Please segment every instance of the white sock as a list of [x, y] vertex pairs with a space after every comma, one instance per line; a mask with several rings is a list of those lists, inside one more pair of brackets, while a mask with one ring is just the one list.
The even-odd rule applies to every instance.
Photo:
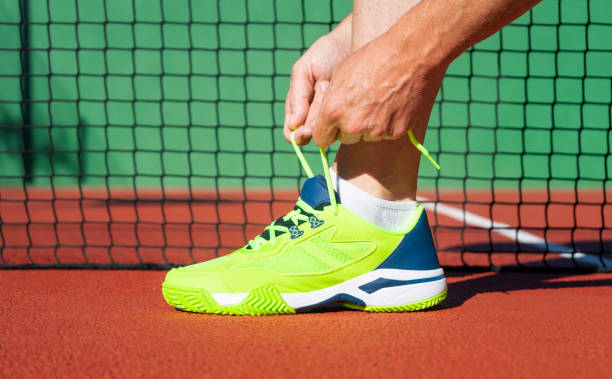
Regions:
[[378, 198], [364, 191], [348, 181], [342, 178], [330, 167], [330, 174], [333, 186], [338, 194], [341, 203], [350, 210], [357, 214], [368, 221], [380, 227], [388, 230], [397, 231], [403, 229], [411, 217], [417, 205], [417, 201], [391, 201]]

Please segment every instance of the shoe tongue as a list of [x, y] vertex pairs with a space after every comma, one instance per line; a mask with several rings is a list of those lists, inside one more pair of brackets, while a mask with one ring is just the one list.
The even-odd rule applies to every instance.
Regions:
[[[322, 209], [323, 206], [330, 204], [330, 200], [327, 186], [325, 178], [321, 175], [317, 175], [305, 181], [300, 196], [301, 199], [315, 209]], [[336, 194], [336, 200], [338, 197]]]

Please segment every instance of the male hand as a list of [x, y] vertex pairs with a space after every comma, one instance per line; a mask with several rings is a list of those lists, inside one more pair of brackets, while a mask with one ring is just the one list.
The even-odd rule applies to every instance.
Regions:
[[328, 85], [322, 83], [330, 80], [334, 68], [351, 53], [351, 16], [349, 15], [337, 28], [317, 40], [292, 67], [290, 86], [285, 103], [285, 117], [283, 134], [286, 140], [290, 142], [291, 134], [294, 129], [301, 126], [295, 134], [295, 141], [302, 146], [310, 141], [312, 134], [310, 123], [312, 117], [307, 118], [313, 109], [311, 103], [315, 102], [315, 93], [319, 93]]
[[425, 127], [447, 67], [429, 56], [428, 52], [431, 48], [426, 41], [406, 48], [401, 41], [392, 34], [386, 33], [368, 43], [340, 63], [335, 69], [328, 87], [320, 100], [318, 115], [309, 115], [314, 121], [311, 127], [314, 141], [319, 147], [327, 147], [337, 140], [348, 145], [362, 140], [369, 141], [378, 141], [384, 139], [397, 139], [405, 135], [410, 129]]

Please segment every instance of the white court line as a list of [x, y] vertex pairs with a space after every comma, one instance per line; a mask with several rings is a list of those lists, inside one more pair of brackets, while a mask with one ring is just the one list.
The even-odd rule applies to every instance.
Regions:
[[511, 227], [507, 224], [495, 221], [478, 215], [465, 210], [452, 207], [439, 203], [435, 203], [423, 197], [418, 196], [417, 199], [426, 209], [440, 213], [448, 217], [464, 223], [484, 229], [489, 229], [493, 232], [516, 241], [521, 244], [527, 244], [538, 248], [542, 250], [560, 254], [564, 258], [570, 259], [574, 258], [576, 261], [601, 268], [606, 267], [612, 267], [612, 260], [607, 258], [603, 258], [603, 264], [598, 255], [590, 254], [586, 254], [572, 249], [564, 245], [548, 242], [543, 238], [529, 232]]

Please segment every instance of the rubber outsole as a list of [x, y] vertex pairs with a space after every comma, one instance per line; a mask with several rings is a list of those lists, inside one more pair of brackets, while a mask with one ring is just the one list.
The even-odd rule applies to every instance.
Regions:
[[[280, 293], [272, 284], [256, 288], [250, 291], [247, 296], [242, 302], [232, 305], [219, 305], [205, 289], [184, 288], [163, 284], [162, 289], [163, 295], [168, 304], [180, 310], [199, 313], [230, 315], [272, 315], [295, 314], [296, 310], [287, 305]], [[409, 304], [392, 306], [360, 306], [346, 303], [342, 305], [348, 308], [368, 312], [406, 312], [423, 310], [435, 306], [444, 300], [447, 295], [447, 289], [431, 298]], [[309, 309], [309, 311], [316, 311], [316, 309]]]
[[163, 295], [169, 305], [181, 310], [199, 313], [207, 313], [229, 315], [268, 315], [293, 314], [297, 312], [285, 303], [279, 292], [274, 286], [269, 285], [256, 288], [250, 291], [246, 298], [240, 303], [233, 305], [219, 305], [210, 294], [205, 289], [182, 288], [165, 285], [162, 285], [162, 291]]

